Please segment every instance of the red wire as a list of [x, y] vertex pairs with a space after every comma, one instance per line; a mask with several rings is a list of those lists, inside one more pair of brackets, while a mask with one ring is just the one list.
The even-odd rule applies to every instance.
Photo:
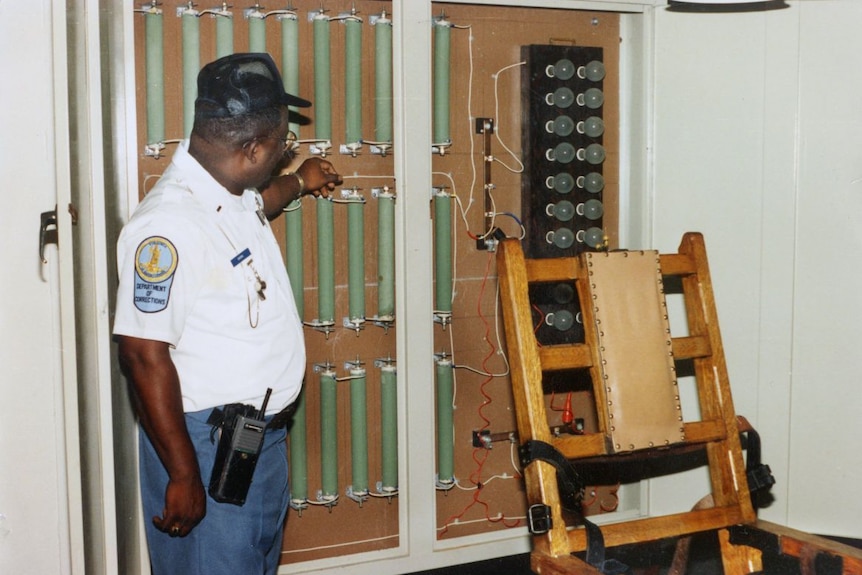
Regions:
[[[545, 315], [539, 307], [534, 304], [531, 304], [531, 307], [538, 313], [540, 317], [539, 322], [535, 325], [534, 330], [534, 336], [538, 332], [545, 320]], [[538, 347], [542, 347], [542, 343], [537, 341]]]
[[[481, 303], [483, 298], [493, 259], [493, 254], [489, 253], [486, 263], [486, 267], [477, 300], [477, 312], [478, 316], [485, 326], [484, 339], [488, 347], [488, 352], [484, 357], [482, 361], [482, 368], [485, 373], [491, 373], [487, 368], [487, 362], [496, 353], [496, 347], [490, 340], [491, 327], [482, 312]], [[484, 399], [478, 410], [479, 416], [485, 424], [479, 430], [484, 430], [490, 428], [490, 421], [484, 414], [483, 409], [492, 402], [492, 398], [485, 392], [485, 386], [493, 379], [493, 375], [488, 375], [480, 385], [479, 390]]]
[[[520, 525], [520, 519], [509, 520], [502, 514], [498, 517], [492, 518], [489, 513], [490, 509], [488, 504], [480, 498], [483, 487], [482, 478], [482, 471], [489, 455], [489, 450], [484, 448], [474, 448], [472, 457], [477, 466], [469, 476], [470, 482], [476, 485], [472, 499], [459, 513], [451, 516], [446, 520], [441, 536], [447, 532], [451, 522], [462, 517], [474, 506], [479, 503], [484, 509], [485, 519], [492, 523], [502, 522], [505, 527], [514, 527]], [[490, 340], [491, 327], [482, 312], [481, 305], [490, 272], [493, 254], [489, 253], [484, 274], [477, 301], [477, 313], [485, 327], [484, 339], [488, 346], [489, 350], [482, 362], [482, 368], [485, 373], [491, 373], [487, 368], [487, 362], [496, 353], [496, 347]], [[492, 398], [485, 390], [485, 386], [493, 380], [494, 375], [488, 375], [479, 386], [479, 390], [484, 399], [478, 410], [478, 414], [483, 423], [479, 431], [489, 429], [491, 422], [484, 414], [484, 408], [492, 403]]]

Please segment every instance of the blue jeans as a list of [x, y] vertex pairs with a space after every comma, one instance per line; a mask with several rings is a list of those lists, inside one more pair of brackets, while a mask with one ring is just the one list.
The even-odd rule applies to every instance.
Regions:
[[[285, 442], [286, 430], [266, 430], [263, 446], [245, 504], [241, 506], [217, 502], [207, 495], [206, 517], [185, 537], [172, 537], [156, 529], [150, 518], [162, 515], [165, 491], [168, 480], [167, 473], [146, 434], [140, 430], [140, 472], [143, 512], [153, 575], [275, 575], [278, 567], [288, 500], [288, 471]], [[211, 441], [212, 426], [206, 423], [212, 409], [186, 414], [186, 425], [196, 451], [204, 485], [208, 485], [217, 445]]]

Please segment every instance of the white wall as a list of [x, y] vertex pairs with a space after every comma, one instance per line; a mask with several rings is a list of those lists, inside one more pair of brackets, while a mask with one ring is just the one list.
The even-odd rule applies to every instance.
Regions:
[[857, 494], [862, 481], [862, 451], [858, 443], [862, 430], [862, 395], [859, 388], [862, 359], [857, 347], [862, 340], [862, 271], [857, 263], [862, 245], [862, 114], [862, 73], [861, 2], [847, 1], [806, 2], [799, 30], [800, 55], [798, 199], [794, 299], [790, 467], [791, 471], [789, 515], [791, 522], [803, 524], [813, 530], [862, 537], [862, 504]]
[[[707, 242], [737, 412], [746, 415], [759, 430], [764, 442], [764, 458], [777, 477], [776, 502], [760, 516], [816, 532], [862, 538], [858, 520], [862, 507], [854, 493], [862, 478], [862, 454], [853, 441], [862, 431], [862, 396], [855, 387], [862, 357], [853, 349], [860, 336], [862, 273], [854, 263], [862, 234], [856, 231], [862, 200], [862, 108], [860, 104], [862, 3], [855, 0], [797, 0], [787, 10], [742, 14], [678, 14], [657, 7], [653, 14], [655, 57], [645, 65], [652, 70], [651, 179], [645, 184], [648, 243], [663, 250], [675, 249], [683, 231], [703, 231]], [[655, 484], [649, 497], [654, 511], [677, 507], [681, 495], [678, 486]], [[695, 487], [681, 497], [692, 502], [704, 494]]]

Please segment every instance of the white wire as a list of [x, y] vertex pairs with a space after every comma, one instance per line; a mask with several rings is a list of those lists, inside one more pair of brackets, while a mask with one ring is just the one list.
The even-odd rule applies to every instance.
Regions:
[[281, 554], [286, 555], [331, 549], [340, 548], [388, 540], [398, 538], [400, 534], [394, 534], [380, 537], [354, 541], [350, 541], [336, 544], [319, 546], [310, 548], [294, 549], [282, 550]]
[[520, 466], [517, 462], [517, 458], [515, 456], [515, 443], [513, 440], [510, 444], [510, 461], [513, 468], [518, 476], [523, 476], [523, 471]]
[[494, 161], [499, 163], [508, 170], [513, 173], [523, 173], [524, 169], [524, 164], [515, 154], [503, 141], [499, 135], [501, 123], [500, 121], [499, 106], [498, 79], [500, 74], [505, 71], [516, 67], [526, 65], [525, 60], [517, 63], [511, 64], [502, 68], [492, 75], [494, 79], [495, 115], [497, 119], [497, 128], [495, 131], [495, 137], [500, 144], [517, 163], [519, 168], [512, 168], [496, 157], [492, 157]]
[[452, 25], [452, 29], [464, 29], [469, 30], [468, 43], [468, 59], [469, 63], [468, 70], [467, 107], [467, 139], [470, 143], [471, 173], [472, 173], [469, 191], [467, 207], [463, 209], [463, 215], [466, 224], [466, 214], [471, 208], [474, 202], [474, 191], [478, 175], [475, 158], [475, 140], [473, 136], [472, 92], [472, 88], [474, 72], [474, 65], [472, 25]]
[[499, 310], [499, 305], [500, 299], [499, 295], [500, 289], [498, 279], [495, 292], [495, 301], [498, 305], [495, 305], [495, 330], [497, 341], [498, 353], [503, 359], [506, 369], [503, 375], [504, 376], [509, 374], [511, 369], [507, 355], [502, 344], [502, 342], [499, 317], [500, 317]]
[[352, 175], [341, 175], [342, 179], [390, 179], [395, 180], [395, 175], [366, 175], [354, 174]]
[[469, 63], [468, 93], [467, 116], [467, 133], [470, 144], [471, 174], [472, 172], [467, 211], [472, 207], [474, 200], [474, 191], [478, 175], [475, 155], [475, 139], [473, 136], [473, 125], [474, 119], [472, 111], [472, 89], [474, 70], [474, 63], [472, 26], [469, 26], [469, 41], [468, 45]]
[[[498, 474], [491, 476], [486, 480], [481, 483], [483, 487], [492, 481], [496, 479], [507, 480], [517, 479], [517, 477], [512, 475], [507, 474]], [[454, 483], [457, 488], [463, 491], [474, 491], [480, 488], [478, 485], [470, 487], [466, 487], [462, 486], [458, 480], [456, 479]]]
[[145, 175], [142, 184], [143, 192], [145, 196], [148, 194], [151, 189], [147, 189], [147, 183], [150, 179], [155, 178], [159, 178], [163, 175], [160, 173], [156, 174], [149, 174]]
[[[454, 526], [465, 525], [476, 523], [484, 523], [488, 521], [487, 517], [478, 519], [468, 520], [465, 521], [455, 519], [456, 520], [441, 527], [437, 527], [437, 531], [444, 531]], [[505, 516], [501, 513], [498, 513], [497, 517], [491, 519], [500, 520], [506, 519], [509, 520], [527, 520], [526, 516]]]
[[499, 377], [505, 377], [508, 373], [508, 365], [506, 371], [502, 373], [491, 373], [480, 370], [467, 365], [459, 365], [453, 364], [453, 369], [464, 369], [466, 370], [482, 376], [494, 378]]
[[[514, 475], [511, 476], [507, 474], [497, 474], [488, 478], [489, 479], [482, 483], [483, 486], [494, 479], [517, 479], [524, 473], [517, 462], [517, 458], [515, 457], [516, 449], [516, 445], [515, 441], [510, 441], [510, 445], [509, 456], [511, 465], [514, 471]], [[464, 487], [460, 485], [457, 478], [454, 483], [457, 488], [464, 491], [471, 491], [477, 489], [479, 486], [469, 487]]]

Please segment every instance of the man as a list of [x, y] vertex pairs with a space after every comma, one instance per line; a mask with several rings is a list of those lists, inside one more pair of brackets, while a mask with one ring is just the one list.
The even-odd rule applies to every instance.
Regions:
[[[305, 194], [328, 195], [341, 180], [330, 163], [319, 158], [308, 158], [293, 174], [273, 175], [293, 153], [288, 131], [288, 106], [310, 106], [309, 102], [285, 93], [278, 70], [269, 54], [233, 54], [206, 65], [199, 74], [194, 126], [189, 139], [180, 145], [161, 179], [142, 201], [118, 239], [119, 284], [114, 332], [119, 346], [119, 356], [141, 424], [140, 475], [148, 542], [154, 575], [274, 574], [277, 570], [288, 497], [284, 418], [276, 416], [298, 396], [306, 366], [302, 328], [278, 246], [268, 223], [291, 201]], [[215, 501], [207, 492], [219, 437], [210, 417], [232, 403], [261, 408], [268, 398], [263, 446], [243, 505]]]

